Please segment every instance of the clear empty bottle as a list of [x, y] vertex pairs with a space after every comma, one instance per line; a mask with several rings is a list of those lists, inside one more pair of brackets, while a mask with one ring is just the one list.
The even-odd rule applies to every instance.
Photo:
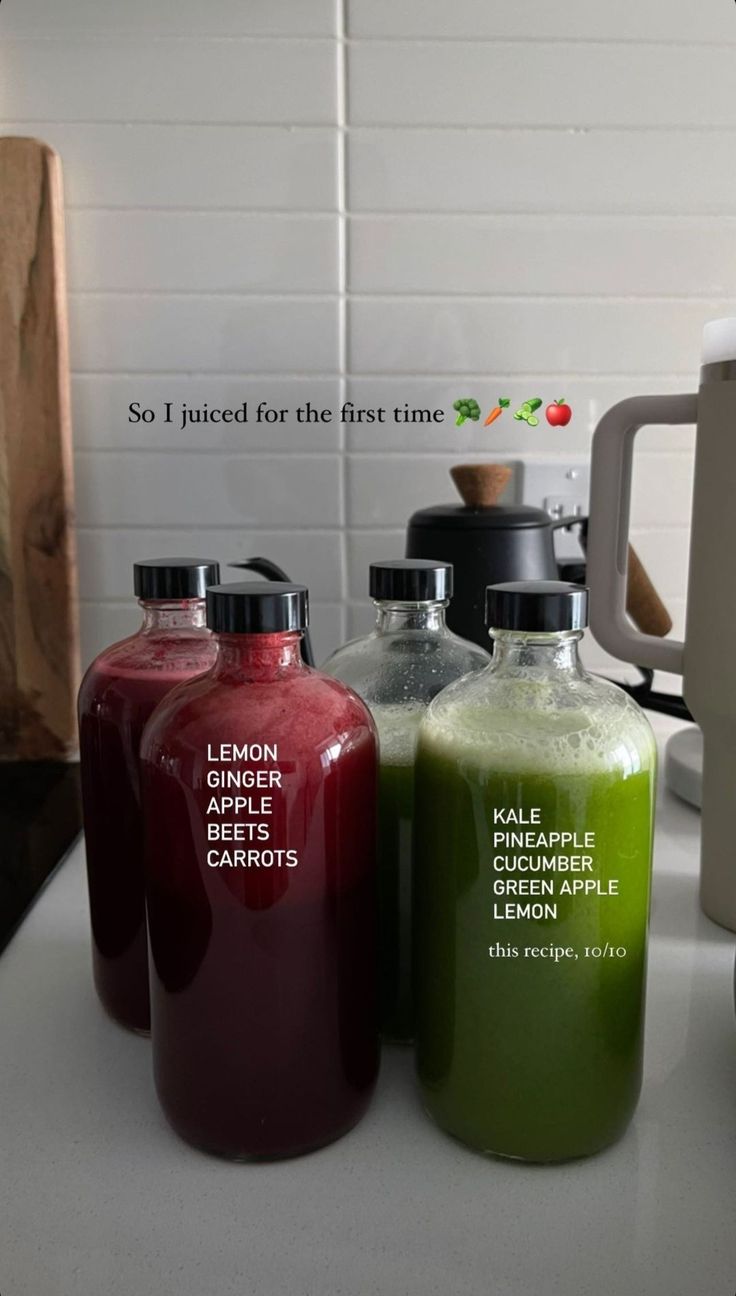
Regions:
[[445, 610], [452, 595], [452, 565], [418, 558], [374, 563], [370, 566], [370, 594], [377, 607], [376, 626], [372, 634], [344, 645], [325, 662], [324, 671], [347, 683], [367, 702], [376, 721], [380, 742], [379, 821], [378, 851], [381, 1026], [386, 1038], [409, 1042], [413, 1036], [413, 1011], [411, 987], [411, 865], [414, 812], [414, 762], [418, 726], [431, 699], [454, 680], [489, 664], [486, 651], [458, 637], [445, 624]]
[[139, 772], [139, 746], [143, 727], [159, 701], [176, 685], [205, 671], [214, 661], [216, 648], [205, 621], [205, 589], [220, 578], [217, 562], [194, 558], [166, 558], [142, 561], [134, 565], [134, 588], [143, 612], [143, 622], [137, 633], [107, 648], [92, 662], [81, 684], [78, 705], [85, 837], [93, 946], [93, 964], [96, 990], [106, 1010], [120, 1023], [139, 1032], [148, 1032], [150, 1021], [143, 863], [143, 836]]

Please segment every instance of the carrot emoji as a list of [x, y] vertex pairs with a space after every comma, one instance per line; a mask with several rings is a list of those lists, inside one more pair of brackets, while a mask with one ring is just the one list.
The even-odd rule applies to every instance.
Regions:
[[510, 399], [499, 398], [497, 406], [492, 409], [485, 420], [484, 426], [488, 426], [500, 416], [504, 409], [508, 407], [510, 403]]

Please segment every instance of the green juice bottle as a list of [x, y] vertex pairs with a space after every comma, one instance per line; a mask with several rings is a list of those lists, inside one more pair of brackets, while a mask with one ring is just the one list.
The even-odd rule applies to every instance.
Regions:
[[452, 593], [452, 565], [418, 558], [374, 563], [370, 567], [370, 592], [377, 609], [376, 629], [369, 635], [345, 645], [325, 663], [323, 670], [351, 686], [367, 703], [377, 724], [380, 745], [378, 857], [379, 903], [379, 957], [381, 1028], [386, 1039], [407, 1043], [413, 1038], [414, 1022], [411, 982], [411, 878], [414, 813], [414, 766], [418, 728], [431, 699], [442, 689], [468, 672], [481, 670], [490, 661], [486, 651], [454, 635], [445, 624], [445, 610]]
[[489, 587], [486, 616], [495, 645], [491, 663], [483, 672], [449, 687], [431, 705], [420, 728], [416, 766], [414, 859], [415, 991], [418, 1074], [425, 1107], [441, 1127], [479, 1151], [539, 1163], [590, 1155], [616, 1140], [630, 1122], [640, 1091], [656, 756], [653, 734], [643, 712], [624, 691], [583, 671], [577, 647], [587, 618], [587, 590], [553, 581]]

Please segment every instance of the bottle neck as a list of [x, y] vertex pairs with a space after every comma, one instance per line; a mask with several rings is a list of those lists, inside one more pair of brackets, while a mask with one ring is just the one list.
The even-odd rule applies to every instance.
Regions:
[[389, 634], [397, 632], [418, 631], [428, 631], [441, 632], [446, 630], [445, 610], [447, 606], [447, 601], [399, 602], [376, 601], [376, 633], [381, 634]]
[[172, 601], [154, 600], [140, 600], [143, 616], [142, 634], [157, 634], [196, 629], [206, 629], [206, 612], [205, 599], [193, 599]]
[[579, 659], [578, 646], [582, 636], [582, 631], [567, 631], [551, 634], [532, 634], [513, 631], [491, 630], [493, 648], [491, 668], [494, 674], [516, 676], [585, 678], [585, 672]]
[[218, 652], [214, 673], [216, 678], [242, 682], [255, 681], [265, 682], [277, 680], [306, 669], [300, 650], [302, 632], [281, 632], [275, 633], [241, 634], [216, 634]]

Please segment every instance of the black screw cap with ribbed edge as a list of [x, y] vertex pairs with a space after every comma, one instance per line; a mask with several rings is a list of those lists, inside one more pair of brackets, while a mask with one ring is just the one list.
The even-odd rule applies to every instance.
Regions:
[[371, 563], [369, 570], [369, 590], [371, 598], [377, 601], [417, 602], [450, 600], [453, 592], [453, 568], [451, 564], [440, 561], [411, 558]]
[[231, 583], [213, 586], [207, 590], [207, 626], [216, 633], [237, 634], [279, 633], [305, 630], [309, 622], [308, 589], [302, 585], [273, 581]]
[[187, 557], [172, 557], [156, 559], [142, 560], [134, 564], [134, 592], [140, 600], [171, 600], [204, 598], [208, 586], [215, 584], [220, 580], [220, 567], [218, 562], [210, 559]]
[[531, 581], [495, 584], [486, 588], [486, 624], [492, 629], [518, 631], [532, 633], [552, 633], [584, 629], [588, 623], [588, 587], [554, 581]]

